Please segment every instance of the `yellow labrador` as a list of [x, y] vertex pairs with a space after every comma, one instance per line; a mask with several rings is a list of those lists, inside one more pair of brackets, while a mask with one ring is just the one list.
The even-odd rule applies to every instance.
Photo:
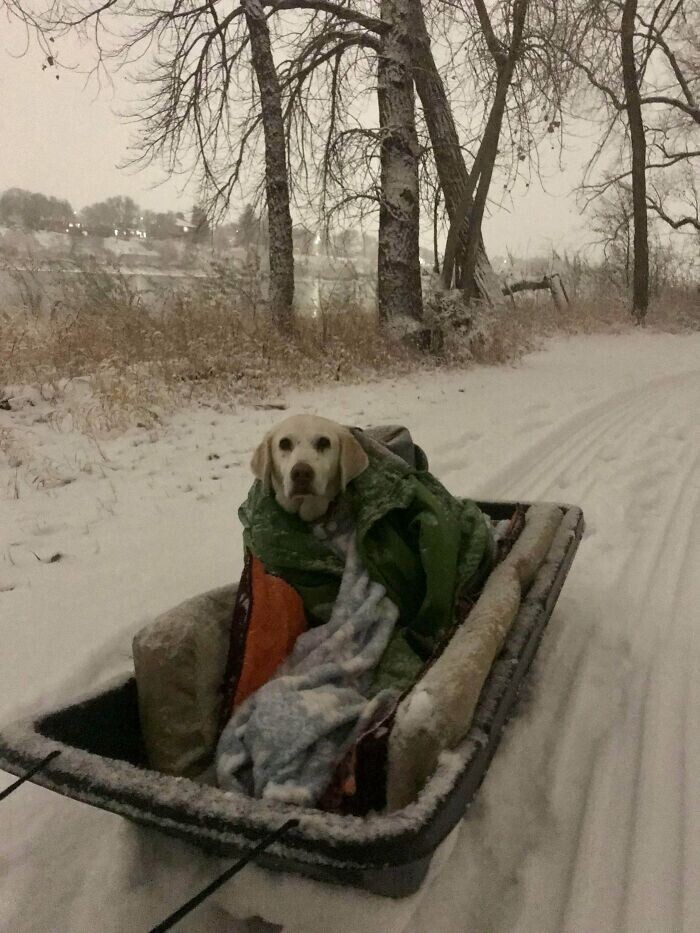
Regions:
[[365, 470], [368, 464], [368, 456], [350, 431], [334, 421], [313, 415], [300, 415], [287, 418], [268, 433], [254, 453], [251, 463], [253, 475], [274, 491], [277, 502], [288, 512], [297, 513], [304, 521], [313, 521], [324, 515], [333, 499], [347, 487], [348, 483]]

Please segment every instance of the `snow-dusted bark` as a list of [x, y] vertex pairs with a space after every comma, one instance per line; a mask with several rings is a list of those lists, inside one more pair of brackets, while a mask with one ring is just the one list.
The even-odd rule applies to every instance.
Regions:
[[649, 300], [648, 220], [646, 194], [646, 138], [642, 116], [640, 92], [634, 46], [637, 0], [625, 0], [621, 24], [621, 60], [632, 157], [632, 190], [634, 225], [633, 308], [633, 313], [638, 322], [642, 323], [646, 316]]
[[381, 138], [381, 181], [378, 256], [378, 301], [380, 318], [384, 321], [401, 316], [420, 319], [422, 315], [422, 301], [419, 256], [419, 220], [418, 143], [415, 124], [414, 95], [411, 58], [412, 50], [408, 0], [382, 0], [382, 20], [392, 25], [384, 35], [378, 61], [378, 103]]
[[495, 65], [497, 78], [494, 96], [481, 143], [458, 207], [455, 218], [451, 223], [446, 245], [442, 276], [443, 286], [449, 288], [451, 284], [462, 235], [466, 228], [466, 246], [463, 253], [463, 266], [461, 272], [463, 292], [466, 302], [479, 295], [475, 285], [475, 273], [478, 267], [481, 241], [481, 225], [498, 149], [501, 130], [506, 108], [507, 98], [517, 61], [521, 51], [522, 38], [529, 0], [514, 0], [512, 11], [512, 31], [507, 48], [496, 39], [483, 0], [477, 0], [476, 4], [485, 37]]
[[[438, 70], [432, 52], [421, 0], [410, 0], [413, 42], [413, 74], [417, 91], [430, 137], [435, 163], [447, 213], [451, 223], [455, 221], [464, 192], [468, 189], [469, 174], [461, 149], [458, 134], [444, 84]], [[473, 288], [474, 294], [491, 304], [501, 302], [501, 291], [497, 277], [490, 264], [481, 236], [479, 235], [477, 261], [475, 268]], [[467, 247], [469, 226], [466, 224], [460, 229], [456, 263], [459, 270], [463, 264], [463, 257]], [[461, 275], [457, 275], [457, 280], [461, 285]]]
[[250, 39], [252, 60], [259, 88], [265, 145], [265, 173], [269, 234], [269, 265], [270, 269], [269, 300], [271, 312], [279, 325], [284, 328], [290, 327], [293, 315], [294, 283], [294, 261], [284, 125], [282, 113], [280, 88], [272, 53], [270, 35], [262, 3], [258, 0], [244, 0], [246, 21]]

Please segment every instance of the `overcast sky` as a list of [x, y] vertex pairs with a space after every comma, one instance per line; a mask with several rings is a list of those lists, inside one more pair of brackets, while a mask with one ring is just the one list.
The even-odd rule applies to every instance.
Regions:
[[[146, 209], [189, 211], [197, 190], [182, 190], [183, 179], [168, 179], [155, 167], [139, 172], [117, 168], [127, 155], [133, 128], [116, 114], [137, 91], [120, 81], [116, 89], [84, 87], [84, 76], [62, 71], [58, 81], [53, 70], [41, 71], [41, 55], [33, 49], [24, 57], [16, 57], [24, 48], [23, 30], [3, 22], [0, 40], [0, 190], [15, 186], [69, 199], [76, 209], [115, 194], [129, 195]], [[485, 240], [490, 253], [504, 255], [508, 249], [520, 257], [578, 248], [587, 241], [584, 221], [580, 216], [572, 189], [580, 178], [582, 164], [591, 145], [584, 138], [571, 144], [573, 150], [563, 156], [563, 170], [558, 166], [555, 152], [546, 147], [543, 152], [547, 191], [534, 181], [530, 187], [514, 193], [513, 202], [492, 213], [485, 223]], [[87, 53], [80, 51], [77, 44], [62, 43], [63, 59], [88, 61]], [[430, 231], [424, 231], [423, 241], [430, 246]], [[495, 198], [500, 194], [496, 183], [491, 190]]]

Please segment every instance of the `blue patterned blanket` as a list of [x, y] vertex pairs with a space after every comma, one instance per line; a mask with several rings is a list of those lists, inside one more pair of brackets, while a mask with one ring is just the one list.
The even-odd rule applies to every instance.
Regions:
[[369, 698], [373, 672], [389, 641], [398, 617], [398, 610], [382, 585], [371, 581], [358, 556], [354, 530], [329, 522], [326, 528], [318, 526], [313, 530], [346, 561], [339, 591], [329, 622], [299, 636], [292, 653], [268, 682], [237, 708], [221, 735], [216, 754], [217, 781], [223, 789], [239, 789], [254, 796], [307, 806], [316, 804], [331, 781], [335, 768], [362, 731], [389, 709], [398, 692], [386, 689]]

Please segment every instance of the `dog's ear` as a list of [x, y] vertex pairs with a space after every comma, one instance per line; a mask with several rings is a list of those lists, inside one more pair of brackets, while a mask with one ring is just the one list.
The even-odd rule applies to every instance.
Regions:
[[341, 491], [345, 491], [348, 484], [365, 470], [369, 464], [369, 458], [357, 439], [348, 431], [344, 431], [340, 436], [340, 454], [339, 458], [340, 468]]
[[255, 477], [262, 482], [265, 487], [269, 488], [271, 484], [272, 458], [271, 455], [271, 438], [268, 433], [256, 449], [251, 460], [251, 468]]

